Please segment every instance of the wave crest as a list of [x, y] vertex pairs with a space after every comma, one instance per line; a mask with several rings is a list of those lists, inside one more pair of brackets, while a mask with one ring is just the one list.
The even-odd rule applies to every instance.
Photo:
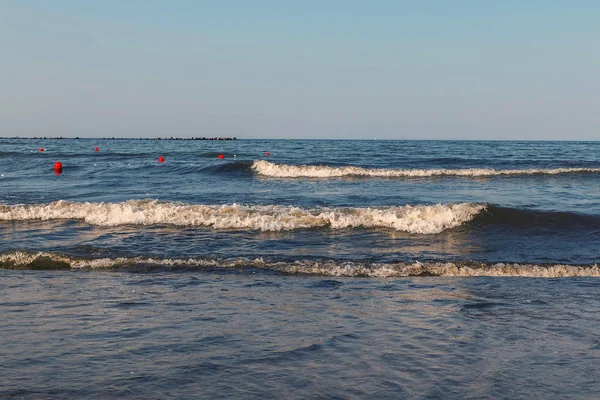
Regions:
[[600, 172], [600, 168], [564, 168], [548, 169], [500, 170], [480, 168], [454, 169], [374, 169], [352, 166], [334, 167], [326, 166], [292, 165], [278, 164], [263, 160], [253, 161], [252, 170], [256, 173], [264, 176], [284, 178], [328, 178], [358, 176], [375, 177], [426, 177], [449, 176], [474, 177], [481, 177], [507, 175], [525, 175], [544, 174], [553, 175], [571, 173], [594, 172]]
[[72, 219], [81, 220], [92, 225], [105, 226], [134, 225], [151, 225], [200, 226], [218, 229], [245, 229], [267, 231], [285, 231], [289, 230], [328, 227], [332, 229], [359, 228], [389, 228], [414, 234], [435, 234], [461, 225], [471, 220], [487, 206], [470, 203], [364, 208], [320, 207], [309, 208], [275, 205], [198, 205], [152, 200], [133, 200], [117, 203], [73, 202], [61, 200], [46, 204], [20, 205], [0, 205], [0, 220], [10, 221], [19, 220], [36, 220]]
[[600, 277], [600, 268], [597, 264], [589, 265], [546, 265], [510, 263], [440, 262], [379, 263], [326, 261], [269, 261], [261, 258], [249, 259], [242, 258], [228, 259], [195, 258], [183, 259], [160, 259], [147, 257], [87, 259], [77, 258], [51, 253], [30, 253], [17, 251], [10, 253], [0, 254], [0, 268], [19, 269], [51, 269], [143, 271], [164, 270], [193, 270], [213, 268], [236, 269], [258, 269], [289, 274], [302, 274], [344, 277], [374, 277], [379, 278], [423, 276], [472, 277], [522, 277], [545, 278], [574, 277]]

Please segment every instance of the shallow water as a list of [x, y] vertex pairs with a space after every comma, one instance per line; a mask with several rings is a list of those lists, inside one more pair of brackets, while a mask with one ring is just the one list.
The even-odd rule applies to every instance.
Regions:
[[1, 270], [0, 304], [3, 316], [2, 396], [10, 398], [215, 398], [368, 398], [593, 398], [600, 390], [600, 336], [597, 330], [600, 306], [598, 292], [600, 281], [591, 277], [562, 280], [508, 278], [466, 278], [343, 279], [266, 274], [253, 270], [194, 273], [113, 273]]

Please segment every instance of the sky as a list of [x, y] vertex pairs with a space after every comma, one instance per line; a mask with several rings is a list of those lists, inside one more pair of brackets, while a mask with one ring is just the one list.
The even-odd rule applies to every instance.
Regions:
[[499, 1], [464, 0], [376, 1], [333, 0], [273, 1], [129, 0], [0, 0], [0, 136], [134, 137], [191, 136], [257, 138], [561, 140], [600, 140], [600, 1], [507, 0]]

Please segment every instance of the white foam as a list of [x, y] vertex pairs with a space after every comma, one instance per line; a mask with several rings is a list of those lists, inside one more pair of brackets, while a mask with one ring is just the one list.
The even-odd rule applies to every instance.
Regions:
[[380, 278], [422, 276], [473, 277], [520, 277], [543, 278], [578, 277], [600, 277], [600, 268], [597, 264], [584, 266], [572, 265], [544, 265], [512, 263], [508, 264], [500, 263], [491, 264], [479, 263], [437, 263], [433, 262], [395, 263], [374, 263], [319, 261], [272, 262], [261, 258], [251, 259], [238, 258], [234, 259], [204, 259], [200, 258], [178, 259], [160, 259], [144, 257], [126, 258], [81, 259], [45, 252], [34, 253], [15, 252], [0, 254], [0, 268], [36, 268], [43, 264], [47, 267], [53, 263], [67, 265], [74, 270], [124, 270], [133, 269], [138, 270], [159, 268], [164, 270], [177, 269], [225, 268], [232, 269], [260, 269], [291, 274], [306, 274], [341, 277], [373, 277]]
[[336, 229], [364, 227], [369, 228], [389, 228], [416, 234], [432, 234], [456, 227], [473, 219], [486, 206], [479, 204], [468, 203], [365, 208], [319, 207], [309, 208], [275, 205], [198, 205], [152, 200], [133, 200], [117, 203], [72, 202], [61, 200], [47, 204], [19, 205], [0, 205], [0, 220], [33, 220], [76, 219], [100, 226], [139, 225], [151, 225], [202, 226], [218, 229], [244, 229], [268, 231], [281, 231], [325, 227]]
[[545, 174], [552, 175], [570, 173], [593, 172], [600, 172], [600, 168], [572, 168], [508, 170], [500, 170], [479, 168], [457, 169], [371, 169], [352, 166], [337, 167], [321, 166], [293, 165], [277, 164], [263, 160], [253, 161], [252, 170], [261, 175], [266, 176], [284, 178], [328, 178], [352, 176], [387, 177], [427, 177], [446, 176], [479, 177], [506, 175], [522, 175]]

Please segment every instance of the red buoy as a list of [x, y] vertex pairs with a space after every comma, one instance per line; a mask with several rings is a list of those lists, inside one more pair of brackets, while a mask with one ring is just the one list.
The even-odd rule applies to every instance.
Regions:
[[57, 161], [54, 165], [54, 169], [55, 173], [61, 173], [62, 171], [62, 163], [59, 161]]
[[164, 158], [163, 156], [159, 156], [158, 161], [159, 163], [163, 163], [165, 159]]
[[266, 151], [268, 152], [265, 152], [265, 156], [270, 156], [270, 152]]
[[97, 152], [99, 151], [99, 148], [97, 147], [95, 147], [94, 151]]
[[218, 157], [219, 159], [223, 159], [226, 157], [222, 154], [219, 154]]
[[46, 150], [44, 148], [40, 148], [39, 150], [40, 152], [44, 152]]

